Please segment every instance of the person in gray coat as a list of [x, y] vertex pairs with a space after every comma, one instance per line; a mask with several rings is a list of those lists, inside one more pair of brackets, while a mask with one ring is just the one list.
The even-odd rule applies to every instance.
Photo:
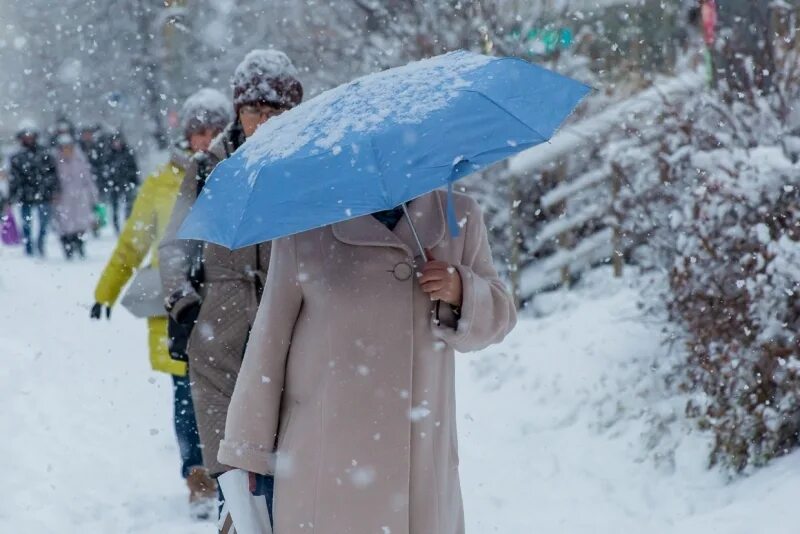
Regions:
[[171, 321], [170, 332], [171, 353], [180, 355], [181, 336], [188, 336], [187, 351], [192, 392], [203, 451], [204, 464], [212, 476], [217, 476], [227, 469], [216, 458], [224, 428], [228, 407], [263, 288], [270, 256], [270, 244], [266, 243], [233, 251], [217, 245], [178, 240], [176, 234], [211, 171], [218, 162], [230, 156], [261, 124], [300, 103], [303, 95], [302, 84], [296, 79], [296, 70], [287, 56], [279, 51], [255, 50], [247, 55], [234, 74], [233, 89], [235, 120], [212, 143], [208, 151], [196, 154], [188, 168], [165, 236], [159, 248], [161, 278]]
[[93, 229], [96, 223], [94, 208], [99, 201], [99, 195], [89, 161], [77, 144], [74, 138], [65, 133], [57, 137], [56, 167], [60, 190], [54, 199], [53, 208], [55, 223], [66, 259], [70, 260], [76, 255], [85, 258], [85, 234]]

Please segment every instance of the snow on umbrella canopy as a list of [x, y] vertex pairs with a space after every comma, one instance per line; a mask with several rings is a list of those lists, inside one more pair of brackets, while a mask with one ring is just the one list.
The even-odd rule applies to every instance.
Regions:
[[[591, 88], [583, 84], [516, 58], [496, 58], [459, 51], [369, 75], [324, 93], [265, 123], [228, 159], [216, 166], [177, 237], [213, 242], [229, 248], [239, 248], [380, 211], [393, 208], [549, 139]], [[447, 211], [451, 231], [458, 231], [451, 209]]]

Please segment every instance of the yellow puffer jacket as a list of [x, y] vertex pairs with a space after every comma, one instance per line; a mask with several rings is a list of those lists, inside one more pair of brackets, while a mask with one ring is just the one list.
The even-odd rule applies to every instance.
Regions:
[[[158, 263], [158, 246], [166, 229], [185, 172], [183, 167], [174, 160], [163, 166], [145, 180], [139, 191], [130, 216], [126, 223], [115, 248], [100, 278], [95, 291], [95, 301], [111, 307], [115, 303], [123, 288], [148, 255], [150, 255], [150, 264], [157, 267]], [[185, 363], [170, 359], [167, 343], [167, 317], [149, 317], [148, 321], [150, 357], [152, 369], [183, 377], [187, 371]]]

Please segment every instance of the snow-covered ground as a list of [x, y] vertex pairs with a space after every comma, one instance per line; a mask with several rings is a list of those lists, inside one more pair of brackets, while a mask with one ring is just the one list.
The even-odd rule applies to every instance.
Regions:
[[[462, 475], [469, 533], [575, 533], [774, 534], [798, 532], [793, 512], [800, 480], [800, 454], [791, 455], [749, 478], [727, 485], [721, 476], [704, 468], [709, 438], [692, 433], [680, 416], [681, 400], [665, 397], [654, 364], [668, 357], [669, 348], [661, 343], [663, 324], [639, 310], [640, 292], [600, 271], [591, 274], [577, 290], [543, 296], [535, 305], [544, 318], [524, 318], [505, 344], [479, 354], [462, 356], [459, 369], [459, 415]], [[0, 249], [0, 457], [5, 461], [0, 492], [0, 532], [48, 533], [213, 533], [213, 524], [189, 521], [170, 420], [171, 398], [169, 378], [148, 370], [144, 324], [117, 308], [110, 322], [91, 323], [88, 318], [94, 284], [114, 241], [109, 237], [88, 244], [90, 260], [71, 264], [62, 261], [51, 242], [51, 260], [27, 261], [18, 249]], [[667, 422], [653, 430], [651, 418]]]

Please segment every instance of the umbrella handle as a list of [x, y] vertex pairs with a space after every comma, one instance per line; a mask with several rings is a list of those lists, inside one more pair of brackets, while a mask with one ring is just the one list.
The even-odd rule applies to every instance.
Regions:
[[[407, 203], [403, 202], [402, 205], [402, 209], [412, 234], [416, 242], [423, 261], [428, 262], [429, 259], [408, 211], [407, 207]], [[436, 301], [435, 310], [435, 320], [438, 325], [440, 321], [439, 317], [441, 301]]]
[[423, 261], [427, 262], [428, 258], [426, 252], [415, 227], [408, 211], [407, 205], [404, 201], [401, 206], [407, 222], [420, 252]]

